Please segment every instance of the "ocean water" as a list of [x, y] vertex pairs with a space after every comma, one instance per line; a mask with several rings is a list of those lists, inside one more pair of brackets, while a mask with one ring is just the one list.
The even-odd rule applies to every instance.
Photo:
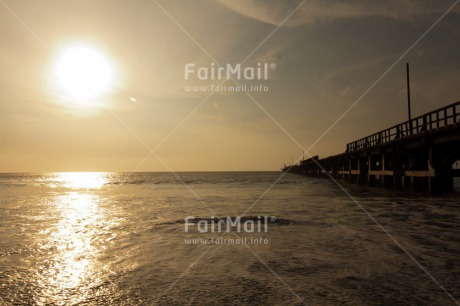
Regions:
[[345, 185], [354, 200], [350, 198], [331, 181], [309, 178], [288, 174], [272, 187], [280, 174], [275, 172], [229, 172], [225, 173], [178, 173], [178, 177], [169, 173], [86, 173], [0, 174], [0, 305], [284, 305], [455, 305], [460, 298], [460, 199], [458, 191], [441, 197], [413, 193]]

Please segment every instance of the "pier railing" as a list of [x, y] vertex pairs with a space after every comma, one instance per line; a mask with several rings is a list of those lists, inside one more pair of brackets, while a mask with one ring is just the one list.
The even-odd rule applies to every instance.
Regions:
[[347, 144], [347, 152], [358, 150], [392, 141], [401, 138], [422, 133], [460, 122], [460, 101], [444, 107], [424, 114], [411, 120], [401, 123], [384, 130]]

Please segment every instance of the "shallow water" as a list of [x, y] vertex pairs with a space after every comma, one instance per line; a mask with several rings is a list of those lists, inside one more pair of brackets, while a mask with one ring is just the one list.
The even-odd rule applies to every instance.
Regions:
[[[259, 198], [281, 174], [276, 172], [228, 173], [179, 173], [180, 180], [171, 173], [96, 173], [0, 174], [0, 304], [63, 305], [73, 304], [160, 305], [274, 304], [283, 305], [455, 305], [455, 299], [460, 299], [460, 199], [458, 191], [442, 197], [344, 185], [357, 202], [352, 200], [330, 181], [287, 175], [264, 196]], [[227, 215], [231, 222], [241, 215], [255, 225], [254, 232], [238, 232], [236, 226], [226, 233]], [[219, 217], [224, 219], [222, 232], [210, 232], [212, 222], [217, 222]], [[195, 216], [194, 223], [185, 233], [186, 216]], [[267, 217], [266, 227], [257, 232], [257, 223]], [[210, 230], [205, 233], [198, 232], [198, 220]]]

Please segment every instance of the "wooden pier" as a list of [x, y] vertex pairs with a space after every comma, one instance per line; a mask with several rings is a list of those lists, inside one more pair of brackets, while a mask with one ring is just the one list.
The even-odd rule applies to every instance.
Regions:
[[371, 186], [379, 186], [391, 188], [411, 188], [419, 191], [442, 192], [453, 190], [453, 178], [460, 175], [460, 169], [453, 169], [453, 164], [460, 159], [460, 101], [433, 111], [347, 144], [345, 153], [321, 159], [317, 156], [302, 161], [298, 164], [283, 168], [284, 171], [315, 177], [326, 177], [345, 180], [355, 183]]

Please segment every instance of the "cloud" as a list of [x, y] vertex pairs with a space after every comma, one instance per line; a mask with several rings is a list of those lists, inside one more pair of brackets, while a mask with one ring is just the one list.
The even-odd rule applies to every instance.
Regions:
[[[340, 19], [363, 17], [380, 16], [397, 19], [409, 20], [419, 15], [426, 15], [439, 14], [445, 12], [453, 2], [446, 0], [398, 0], [380, 1], [358, 0], [308, 0], [286, 21], [284, 25], [289, 27], [320, 22], [325, 22]], [[290, 0], [286, 1], [270, 0], [220, 0], [220, 3], [232, 10], [244, 16], [266, 23], [274, 25], [278, 25], [291, 13], [295, 10], [298, 5], [302, 3], [302, 0]], [[460, 13], [460, 7], [458, 6], [453, 11]]]

